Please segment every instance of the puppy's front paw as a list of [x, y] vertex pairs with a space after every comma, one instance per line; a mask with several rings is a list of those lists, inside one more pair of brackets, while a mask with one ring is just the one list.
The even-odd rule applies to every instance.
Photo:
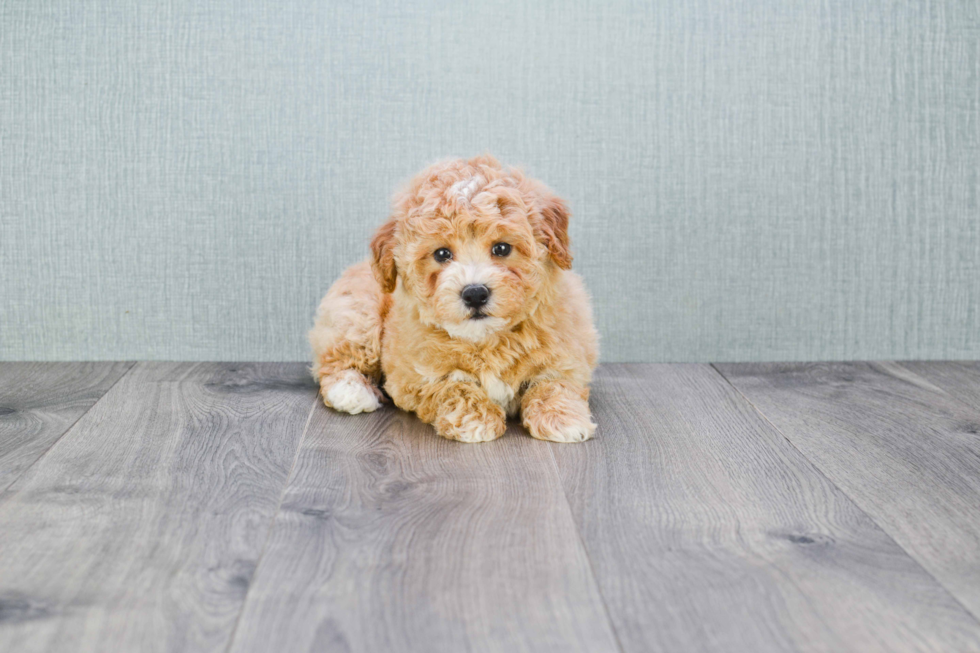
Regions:
[[474, 415], [464, 420], [462, 424], [456, 427], [451, 427], [445, 430], [444, 437], [468, 443], [488, 442], [501, 437], [506, 429], [505, 421], [492, 419], [486, 420]]
[[533, 388], [525, 398], [522, 408], [523, 423], [533, 437], [538, 439], [563, 443], [582, 442], [591, 438], [597, 426], [592, 421], [587, 401], [582, 396], [559, 384], [555, 384], [550, 387]]
[[506, 427], [506, 417], [502, 408], [486, 399], [477, 397], [467, 393], [451, 402], [438, 416], [434, 424], [439, 435], [450, 439], [468, 443], [485, 442], [497, 439], [504, 434]]
[[372, 412], [380, 407], [380, 394], [363, 375], [354, 370], [346, 370], [340, 374], [327, 377], [321, 380], [321, 393], [326, 405], [339, 411], [354, 414], [365, 412]]
[[534, 420], [525, 420], [525, 425], [532, 436], [538, 439], [555, 442], [566, 443], [582, 442], [591, 438], [595, 430], [596, 426], [589, 417], [573, 416], [562, 414], [539, 414]]

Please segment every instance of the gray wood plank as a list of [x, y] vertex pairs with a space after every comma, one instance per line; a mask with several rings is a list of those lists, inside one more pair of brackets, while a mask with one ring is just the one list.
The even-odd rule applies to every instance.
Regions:
[[547, 444], [532, 440], [517, 426], [496, 442], [470, 445], [444, 440], [414, 417], [388, 408], [369, 415], [342, 415], [318, 406], [308, 428], [265, 556], [257, 571], [231, 651], [503, 651], [616, 651], [616, 644], [578, 537]]
[[980, 361], [947, 361], [943, 362], [925, 361], [906, 362], [902, 361], [899, 366], [906, 368], [974, 409], [980, 409]]
[[33, 464], [131, 367], [132, 363], [121, 362], [51, 363], [23, 362], [1, 362], [0, 367], [0, 501], [2, 503], [4, 491], [23, 471]]
[[792, 446], [708, 365], [616, 365], [599, 369], [591, 401], [599, 430], [595, 440], [580, 446], [552, 447], [600, 589], [624, 651], [667, 651], [939, 651], [980, 649], [980, 625], [948, 592]]
[[12, 493], [0, 509], [0, 651], [216, 651], [227, 645], [271, 524], [316, 392], [303, 364], [204, 364], [140, 363], [11, 487]]
[[823, 363], [819, 364], [751, 364], [718, 366], [723, 373], [778, 429], [965, 605], [980, 618], [980, 436], [980, 413], [905, 368], [891, 363]]

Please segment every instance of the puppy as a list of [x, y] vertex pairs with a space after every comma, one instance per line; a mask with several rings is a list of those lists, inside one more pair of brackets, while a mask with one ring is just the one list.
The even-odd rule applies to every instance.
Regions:
[[372, 257], [347, 269], [322, 300], [309, 338], [313, 351], [313, 371], [326, 406], [351, 414], [374, 411], [384, 399], [381, 386], [400, 409], [414, 412], [444, 437], [469, 443], [495, 440], [505, 432], [507, 416], [519, 415], [532, 437], [557, 442], [579, 442], [590, 438], [595, 429], [588, 404], [589, 383], [598, 358], [597, 334], [593, 326], [590, 301], [580, 276], [570, 271], [572, 259], [567, 231], [569, 214], [564, 203], [542, 184], [485, 156], [436, 163], [419, 174], [394, 198], [392, 217], [378, 229], [371, 243]]

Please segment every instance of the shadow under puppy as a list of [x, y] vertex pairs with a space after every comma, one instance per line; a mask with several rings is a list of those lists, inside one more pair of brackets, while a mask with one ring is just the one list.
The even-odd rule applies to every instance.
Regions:
[[392, 217], [379, 228], [371, 243], [372, 257], [347, 269], [322, 300], [309, 338], [314, 352], [312, 372], [319, 382], [325, 405], [352, 414], [376, 410], [383, 399], [381, 384], [397, 406], [434, 425], [440, 436], [466, 442], [481, 442], [499, 438], [506, 430], [506, 416], [519, 414], [532, 437], [558, 442], [578, 442], [590, 438], [595, 429], [588, 406], [589, 383], [599, 355], [589, 298], [580, 277], [572, 272], [565, 203], [539, 182], [486, 156], [440, 162], [422, 171], [394, 199]]

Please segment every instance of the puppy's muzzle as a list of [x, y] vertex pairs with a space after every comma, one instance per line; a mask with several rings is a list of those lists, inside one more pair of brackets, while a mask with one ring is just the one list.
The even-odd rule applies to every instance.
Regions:
[[470, 284], [463, 288], [461, 292], [461, 297], [463, 302], [467, 307], [478, 311], [488, 302], [491, 292], [487, 286], [480, 284]]

